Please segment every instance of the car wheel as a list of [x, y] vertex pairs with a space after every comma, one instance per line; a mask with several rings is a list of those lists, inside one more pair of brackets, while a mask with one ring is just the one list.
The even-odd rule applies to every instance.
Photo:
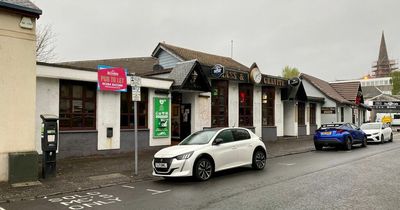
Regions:
[[261, 150], [262, 149], [258, 149], [254, 152], [252, 162], [252, 167], [257, 170], [263, 170], [266, 164], [266, 155], [265, 151]]
[[393, 133], [391, 133], [390, 137], [389, 142], [393, 142]]
[[347, 150], [351, 150], [352, 148], [352, 142], [350, 137], [346, 137], [345, 142], [344, 149]]
[[379, 143], [384, 144], [384, 135], [381, 135], [381, 142]]
[[362, 143], [361, 147], [362, 146], [363, 147], [367, 147], [367, 138], [364, 136]]
[[205, 181], [211, 178], [212, 174], [213, 174], [214, 168], [212, 162], [207, 158], [200, 158], [200, 159], [196, 161], [194, 169], [194, 176], [197, 180], [201, 181]]
[[322, 150], [323, 146], [321, 145], [315, 144], [315, 149], [318, 151]]

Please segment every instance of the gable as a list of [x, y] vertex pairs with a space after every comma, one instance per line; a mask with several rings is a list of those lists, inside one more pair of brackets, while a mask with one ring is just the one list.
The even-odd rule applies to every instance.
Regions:
[[159, 65], [163, 66], [164, 69], [173, 68], [175, 67], [176, 63], [180, 62], [180, 60], [174, 56], [162, 49], [160, 49], [160, 51], [156, 56], [159, 60]]

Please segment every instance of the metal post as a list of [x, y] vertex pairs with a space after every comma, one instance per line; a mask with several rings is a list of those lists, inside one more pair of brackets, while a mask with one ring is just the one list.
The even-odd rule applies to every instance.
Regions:
[[137, 101], [134, 101], [134, 130], [135, 146], [135, 175], [138, 175], [138, 139], [137, 130], [138, 132], [137, 127], [138, 122], [137, 119]]

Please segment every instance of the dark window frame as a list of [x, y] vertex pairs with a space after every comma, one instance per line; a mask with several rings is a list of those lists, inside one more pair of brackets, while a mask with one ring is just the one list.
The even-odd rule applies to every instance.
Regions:
[[[60, 80], [59, 91], [59, 103], [60, 131], [83, 130], [96, 130], [97, 100], [97, 84], [92, 82], [87, 82], [67, 80]], [[81, 87], [81, 96], [74, 96], [74, 87]], [[74, 120], [78, 119], [81, 118], [82, 126], [74, 126]], [[78, 105], [73, 105], [80, 101], [81, 112], [74, 111]], [[93, 104], [92, 113], [88, 112], [88, 104]], [[90, 118], [93, 125], [91, 126], [87, 126]], [[89, 91], [93, 91], [92, 97], [88, 96]], [[68, 107], [66, 112], [63, 107]], [[64, 90], [68, 91], [65, 96]], [[63, 102], [68, 102], [64, 105]]]
[[229, 91], [228, 93], [229, 85], [229, 81], [225, 80], [212, 80], [211, 83], [212, 83], [211, 102], [211, 126], [214, 127], [228, 127], [228, 113]]
[[[121, 92], [120, 115], [120, 128], [123, 129], [134, 129], [134, 103], [132, 100], [132, 90], [131, 86], [128, 86], [128, 91], [126, 92]], [[137, 101], [137, 107], [138, 109], [137, 116], [139, 123], [137, 127], [141, 129], [147, 129], [148, 127], [148, 88], [141, 87], [141, 101]], [[127, 118], [127, 125], [123, 125], [123, 118]], [[144, 119], [144, 123], [141, 123], [140, 119]], [[124, 97], [126, 101], [124, 103]]]
[[310, 108], [310, 120], [309, 118], [310, 125], [316, 125], [316, 105], [317, 107], [316, 103], [311, 103], [309, 104]]
[[[253, 125], [253, 96], [254, 86], [251, 84], [244, 83], [240, 83], [239, 86], [239, 126], [244, 127], [252, 127]], [[243, 93], [245, 97], [246, 96], [248, 97], [246, 98], [242, 98], [241, 94]]]
[[275, 126], [275, 87], [265, 86], [263, 87], [262, 88], [262, 94], [261, 98], [262, 108], [262, 126]]

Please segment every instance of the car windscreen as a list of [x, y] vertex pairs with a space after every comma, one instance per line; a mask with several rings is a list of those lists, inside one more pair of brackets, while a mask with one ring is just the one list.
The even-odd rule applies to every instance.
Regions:
[[207, 144], [217, 132], [217, 130], [205, 130], [203, 131], [199, 131], [192, 134], [185, 138], [179, 145], [196, 145]]
[[381, 124], [374, 123], [376, 124], [365, 124], [361, 125], [360, 129], [361, 128], [363, 130], [368, 130], [377, 129], [381, 129]]

